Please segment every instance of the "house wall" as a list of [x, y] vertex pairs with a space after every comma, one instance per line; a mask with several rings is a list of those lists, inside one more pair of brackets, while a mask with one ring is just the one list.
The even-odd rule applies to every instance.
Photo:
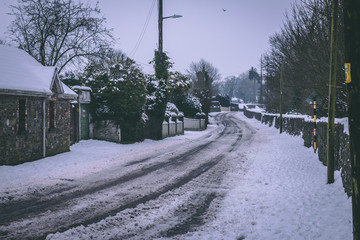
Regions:
[[[42, 105], [42, 99], [38, 97], [26, 97], [6, 95], [0, 95], [0, 129], [0, 165], [13, 165], [28, 161], [36, 160], [42, 157], [43, 147], [42, 141], [43, 137], [42, 130], [42, 120], [43, 116]], [[26, 119], [27, 131], [22, 133], [18, 133], [18, 109], [19, 99], [26, 99]]]
[[[39, 97], [20, 96], [10, 95], [0, 95], [0, 165], [14, 165], [43, 158], [43, 98]], [[56, 100], [56, 128], [49, 130], [48, 120], [49, 100], [46, 100], [46, 148], [46, 156], [52, 155], [63, 152], [69, 151], [70, 141], [70, 103], [66, 100]], [[20, 99], [25, 99], [26, 119], [26, 132], [18, 133], [18, 105]]]
[[[46, 136], [46, 155], [49, 156], [68, 151], [70, 150], [70, 104], [68, 100], [61, 100], [57, 99], [55, 102], [56, 106], [56, 127], [53, 129], [49, 129], [49, 120], [48, 115], [46, 119], [47, 123]], [[49, 102], [47, 99], [46, 104], [46, 112], [50, 111], [49, 110]]]

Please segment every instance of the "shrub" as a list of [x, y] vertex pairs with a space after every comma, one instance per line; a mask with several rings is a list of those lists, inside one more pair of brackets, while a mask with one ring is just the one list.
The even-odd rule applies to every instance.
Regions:
[[177, 98], [175, 103], [179, 110], [182, 111], [185, 117], [191, 117], [191, 118], [195, 117], [197, 113], [201, 113], [202, 111], [202, 106], [199, 99], [196, 97], [189, 95], [182, 95]]

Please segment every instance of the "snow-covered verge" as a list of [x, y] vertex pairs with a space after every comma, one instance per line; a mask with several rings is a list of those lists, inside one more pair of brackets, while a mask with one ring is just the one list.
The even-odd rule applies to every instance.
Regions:
[[[335, 169], [340, 170], [344, 189], [347, 194], [351, 197], [352, 191], [352, 187], [350, 159], [350, 151], [349, 147], [350, 141], [348, 129], [348, 118], [342, 118], [340, 119], [335, 119], [335, 137], [334, 135], [335, 143], [334, 147], [335, 161]], [[292, 135], [298, 135], [302, 137], [304, 141], [304, 146], [309, 147], [313, 147], [314, 135], [314, 120], [310, 116], [297, 114], [284, 114], [282, 120], [282, 131]], [[316, 120], [316, 143], [319, 160], [325, 165], [327, 165], [327, 118], [322, 118]], [[243, 114], [249, 118], [254, 118], [266, 125], [275, 126], [278, 130], [280, 127], [280, 119], [279, 114], [273, 114], [265, 112], [259, 112], [251, 110], [245, 110]]]
[[254, 145], [249, 146], [240, 158], [250, 162], [245, 175], [240, 162], [238, 168], [233, 168], [226, 178], [229, 190], [216, 220], [204, 226], [196, 232], [188, 234], [177, 239], [287, 239], [293, 239], [297, 240], [308, 239], [352, 239], [352, 217], [351, 200], [344, 192], [339, 171], [335, 171], [335, 183], [330, 185], [326, 184], [326, 167], [321, 164], [313, 150], [303, 146], [301, 137], [278, 133], [278, 129], [264, 125], [254, 119], [247, 119], [242, 113], [238, 113], [238, 117], [258, 130]]
[[0, 166], [0, 203], [9, 199], [15, 199], [22, 198], [24, 192], [37, 192], [42, 190], [48, 186], [61, 184], [65, 182], [70, 182], [83, 177], [129, 163], [146, 155], [156, 155], [160, 152], [175, 148], [184, 142], [193, 141], [215, 130], [215, 125], [209, 125], [206, 131], [196, 132], [186, 131], [184, 135], [168, 138], [159, 141], [149, 140], [133, 144], [119, 144], [105, 141], [93, 140], [80, 141], [80, 142], [71, 146], [69, 152], [64, 153], [49, 157], [44, 158], [33, 162], [29, 162], [14, 166]]
[[[195, 231], [182, 235], [176, 236], [170, 239], [301, 239], [352, 239], [351, 201], [343, 191], [341, 178], [339, 172], [335, 173], [336, 178], [335, 183], [330, 185], [326, 185], [326, 170], [312, 150], [303, 146], [301, 137], [284, 134], [279, 134], [277, 129], [262, 124], [254, 119], [248, 119], [241, 113], [235, 113], [237, 117], [252, 127], [256, 129], [257, 133], [252, 143], [241, 148], [241, 153], [233, 153], [234, 165], [226, 175], [220, 186], [225, 196], [222, 202], [216, 206], [210, 206], [209, 211], [216, 209], [216, 216]], [[186, 132], [184, 136], [170, 138], [160, 141], [150, 141], [129, 145], [122, 145], [100, 141], [89, 140], [80, 142], [71, 148], [71, 152], [12, 167], [0, 166], [0, 192], [1, 196], [14, 190], [20, 192], [38, 186], [61, 183], [61, 181], [75, 179], [97, 172], [130, 162], [152, 152], [156, 154], [159, 149], [168, 150], [181, 145], [184, 141], [194, 141], [212, 131], [216, 131], [213, 124], [208, 130], [201, 132]], [[49, 235], [47, 239], [62, 239], [72, 233], [78, 237], [83, 235], [89, 237], [89, 230], [93, 239], [103, 239], [107, 230], [104, 226], [111, 226], [112, 231], [117, 232], [125, 231], [121, 221], [114, 216], [86, 227], [81, 226], [70, 230], [64, 233]], [[164, 216], [173, 203], [169, 202], [160, 209], [155, 208], [147, 218], [140, 219], [145, 224], [162, 224], [164, 229], [168, 229], [169, 222], [156, 222]]]

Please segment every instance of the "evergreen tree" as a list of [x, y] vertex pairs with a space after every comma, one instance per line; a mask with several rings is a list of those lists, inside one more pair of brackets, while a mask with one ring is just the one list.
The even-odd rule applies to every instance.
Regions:
[[168, 69], [171, 68], [172, 64], [168, 56], [164, 53], [160, 53], [156, 49], [154, 59], [151, 63], [153, 63], [155, 71], [155, 76], [148, 76], [147, 81], [146, 87], [148, 92], [147, 105], [146, 112], [149, 118], [150, 126], [150, 138], [157, 140], [162, 139], [162, 122], [163, 124], [168, 98], [168, 90], [167, 85], [169, 77], [169, 73]]
[[141, 127], [141, 117], [143, 113], [146, 99], [146, 80], [144, 75], [134, 61], [120, 52], [111, 50], [106, 53], [106, 59], [102, 61], [95, 61], [90, 63], [86, 68], [84, 78], [84, 83], [88, 86], [92, 88], [92, 110], [94, 118], [98, 120], [106, 119], [113, 120], [121, 126], [121, 133], [123, 141], [130, 142], [141, 140], [141, 136], [137, 136], [137, 128]]

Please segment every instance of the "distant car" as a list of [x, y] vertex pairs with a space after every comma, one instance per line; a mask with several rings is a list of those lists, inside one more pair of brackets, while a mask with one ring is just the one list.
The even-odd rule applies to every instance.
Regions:
[[239, 111], [239, 104], [237, 103], [231, 103], [230, 106], [230, 111]]
[[210, 112], [221, 112], [221, 106], [219, 101], [212, 101], [211, 104], [210, 108]]
[[247, 109], [247, 107], [245, 103], [240, 103], [238, 104], [239, 110], [240, 111], [245, 111], [243, 110]]

